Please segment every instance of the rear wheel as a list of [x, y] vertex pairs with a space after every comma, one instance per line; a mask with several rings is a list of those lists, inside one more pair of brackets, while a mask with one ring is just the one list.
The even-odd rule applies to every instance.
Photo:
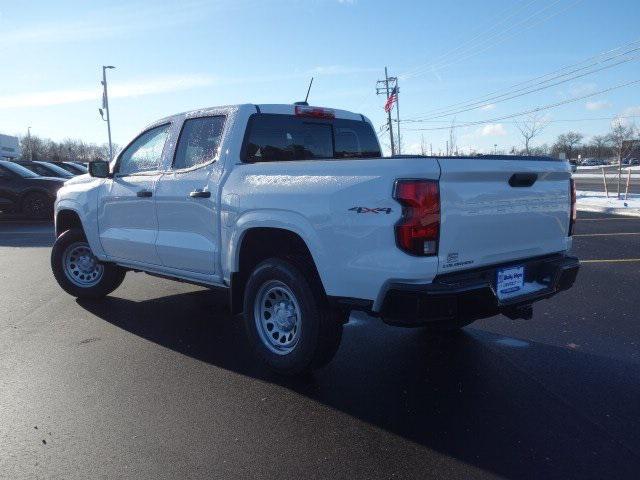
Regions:
[[53, 214], [53, 200], [47, 195], [40, 192], [34, 192], [27, 195], [22, 202], [22, 213], [28, 217], [34, 219], [42, 219], [51, 218]]
[[54, 276], [61, 287], [68, 293], [78, 298], [101, 298], [109, 294], [119, 286], [124, 279], [126, 271], [115, 265], [100, 262], [94, 255], [82, 231], [78, 229], [72, 229], [65, 232], [56, 239], [51, 254], [51, 265]]
[[306, 262], [293, 259], [270, 258], [259, 264], [250, 275], [245, 289], [244, 308], [244, 321], [248, 339], [256, 355], [278, 373], [290, 375], [299, 374], [323, 366], [333, 358], [340, 343], [342, 332], [342, 313], [328, 307], [321, 289], [310, 266]]

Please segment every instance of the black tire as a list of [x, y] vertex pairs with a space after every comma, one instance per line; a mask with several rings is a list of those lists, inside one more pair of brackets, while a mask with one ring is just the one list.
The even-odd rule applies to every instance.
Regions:
[[40, 192], [33, 192], [26, 195], [22, 201], [21, 208], [22, 213], [29, 218], [34, 219], [45, 219], [52, 218], [53, 214], [53, 199], [47, 194]]
[[97, 262], [102, 268], [101, 278], [95, 284], [88, 286], [80, 286], [71, 281], [65, 271], [65, 254], [72, 246], [84, 243], [88, 245], [84, 233], [79, 229], [72, 229], [64, 232], [57, 238], [52, 249], [51, 256], [51, 265], [54, 276], [61, 287], [68, 293], [76, 298], [97, 299], [104, 297], [116, 289], [123, 281], [127, 271], [113, 264]]
[[[246, 284], [244, 298], [244, 322], [248, 340], [255, 354], [273, 370], [280, 374], [289, 375], [302, 374], [326, 365], [334, 356], [341, 342], [344, 314], [340, 311], [329, 308], [321, 286], [314, 270], [307, 261], [294, 258], [283, 259], [271, 258], [262, 262], [253, 270]], [[263, 286], [274, 281], [283, 283], [293, 294], [301, 312], [300, 319], [301, 328], [297, 342], [290, 352], [283, 354], [274, 353], [261, 336], [254, 309], [257, 295]]]

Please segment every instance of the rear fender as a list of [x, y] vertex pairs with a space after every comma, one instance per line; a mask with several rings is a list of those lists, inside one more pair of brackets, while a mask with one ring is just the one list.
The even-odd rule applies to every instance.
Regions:
[[326, 262], [326, 255], [316, 232], [309, 221], [302, 215], [292, 211], [273, 209], [247, 211], [238, 218], [234, 226], [230, 231], [228, 241], [223, 243], [223, 272], [225, 280], [229, 282], [232, 273], [239, 271], [240, 261], [239, 254], [244, 234], [252, 228], [277, 228], [290, 231], [298, 235], [305, 243], [310, 252], [324, 286], [326, 279], [324, 273]]

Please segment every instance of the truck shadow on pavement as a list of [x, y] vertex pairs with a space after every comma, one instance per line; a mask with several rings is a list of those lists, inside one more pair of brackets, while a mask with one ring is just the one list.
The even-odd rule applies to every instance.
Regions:
[[469, 327], [457, 335], [434, 336], [417, 329], [394, 328], [356, 314], [345, 328], [342, 344], [334, 361], [326, 367], [304, 378], [284, 379], [271, 373], [254, 360], [245, 341], [241, 319], [230, 317], [224, 295], [204, 290], [138, 302], [112, 296], [100, 302], [78, 301], [82, 307], [118, 327], [163, 346], [218, 367], [273, 383], [447, 456], [508, 478], [632, 478], [640, 466], [640, 428], [640, 375], [636, 364], [630, 364], [558, 347], [508, 338]]

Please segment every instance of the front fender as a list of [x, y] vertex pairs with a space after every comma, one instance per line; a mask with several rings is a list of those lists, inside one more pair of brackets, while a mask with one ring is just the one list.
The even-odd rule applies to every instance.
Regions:
[[237, 219], [233, 227], [230, 231], [226, 247], [223, 251], [224, 256], [223, 263], [223, 272], [225, 280], [229, 281], [231, 273], [239, 271], [240, 258], [239, 260], [240, 247], [245, 233], [252, 228], [277, 228], [290, 231], [298, 235], [305, 243], [311, 254], [323, 284], [325, 284], [325, 277], [326, 255], [316, 231], [310, 221], [299, 213], [287, 210], [275, 209], [260, 209], [242, 213]]
[[101, 260], [106, 260], [106, 256], [100, 241], [97, 221], [96, 202], [92, 203], [71, 198], [58, 198], [55, 204], [55, 226], [57, 232], [57, 224], [59, 211], [68, 210], [76, 213], [80, 219], [84, 233], [94, 255]]

